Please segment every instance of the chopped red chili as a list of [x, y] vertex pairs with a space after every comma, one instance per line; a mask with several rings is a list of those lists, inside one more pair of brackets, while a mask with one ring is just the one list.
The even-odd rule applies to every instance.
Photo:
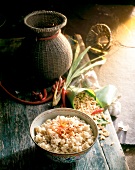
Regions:
[[100, 108], [95, 110], [90, 114], [92, 115], [100, 113], [104, 111], [104, 108]]

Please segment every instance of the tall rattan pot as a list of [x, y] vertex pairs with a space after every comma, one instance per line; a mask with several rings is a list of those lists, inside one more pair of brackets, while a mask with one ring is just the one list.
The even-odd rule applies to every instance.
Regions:
[[27, 48], [29, 55], [31, 55], [32, 60], [31, 65], [34, 71], [34, 75], [38, 77], [41, 81], [52, 81], [59, 78], [59, 76], [61, 76], [65, 74], [69, 69], [71, 65], [73, 57], [71, 45], [67, 39], [63, 33], [62, 35], [61, 28], [64, 27], [67, 23], [67, 17], [62, 14], [58, 12], [54, 11], [51, 11], [42, 10], [38, 11], [35, 11], [27, 15], [24, 19], [24, 23], [29, 29], [33, 34], [31, 41], [27, 44]]

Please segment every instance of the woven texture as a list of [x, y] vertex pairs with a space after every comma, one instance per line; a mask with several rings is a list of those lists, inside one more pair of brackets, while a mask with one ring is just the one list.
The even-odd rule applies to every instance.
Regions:
[[102, 23], [94, 25], [93, 25], [89, 31], [87, 36], [86, 39], [86, 46], [91, 46], [100, 50], [107, 50], [109, 49], [112, 37], [110, 28], [105, 24], [100, 24]]
[[47, 11], [43, 10], [41, 11], [37, 11], [33, 12], [25, 17], [24, 19], [24, 23], [34, 32], [35, 37], [33, 41], [31, 39], [31, 44], [29, 49], [32, 56], [32, 63], [34, 70], [35, 77], [36, 76], [42, 80], [46, 80], [45, 79], [52, 81], [55, 79], [57, 79], [68, 71], [71, 65], [73, 56], [71, 46], [69, 42], [65, 36], [61, 33], [61, 28], [65, 26], [67, 22], [67, 18], [62, 14], [54, 11]]
[[37, 36], [42, 37], [46, 37], [54, 35], [58, 30], [65, 26], [67, 22], [67, 17], [62, 14], [58, 12], [52, 11], [48, 11], [43, 10], [39, 11], [35, 11], [27, 15], [24, 19], [24, 24], [34, 31], [34, 32], [38, 33]]

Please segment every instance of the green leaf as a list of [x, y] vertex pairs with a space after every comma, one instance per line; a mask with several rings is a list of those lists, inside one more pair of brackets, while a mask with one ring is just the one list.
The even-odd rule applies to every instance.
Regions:
[[[84, 74], [91, 69], [96, 66], [104, 64], [106, 62], [106, 58], [104, 56], [100, 56], [86, 63], [79, 68], [77, 68], [83, 58], [86, 54], [91, 48], [91, 46], [88, 46], [83, 52], [79, 54], [80, 50], [79, 45], [79, 43], [76, 48], [76, 50], [75, 54], [74, 59], [71, 66], [67, 77], [66, 80], [64, 88], [67, 89], [73, 80], [74, 79], [82, 75], [83, 74]], [[96, 63], [91, 64], [91, 61], [94, 62]], [[103, 59], [99, 61], [95, 61], [98, 60], [101, 59]]]
[[96, 100], [96, 96], [95, 92], [91, 89], [87, 89], [87, 87], [85, 91]]
[[97, 122], [97, 124], [105, 125], [110, 123], [110, 122], [102, 118], [103, 119], [98, 119]]
[[[73, 108], [74, 108], [74, 100], [75, 96], [83, 91], [88, 90], [85, 88], [81, 88], [73, 86], [69, 86], [69, 88], [67, 90], [67, 96]], [[89, 92], [90, 94], [90, 91]]]
[[115, 101], [118, 95], [118, 91], [116, 87], [114, 85], [110, 85], [110, 84], [106, 86], [105, 86], [100, 89], [95, 90], [96, 97], [97, 97], [100, 102], [102, 107], [104, 108], [111, 104], [114, 100]]
[[[72, 76], [76, 70], [76, 69], [85, 55], [89, 50], [91, 47], [89, 46], [81, 53], [79, 54], [79, 48], [80, 47], [77, 47], [74, 59], [69, 71], [67, 78], [66, 77], [65, 88], [67, 88], [69, 86], [73, 79]], [[79, 55], [78, 57], [78, 53]]]
[[70, 77], [71, 77], [74, 71], [74, 67], [76, 59], [78, 56], [80, 52], [80, 48], [79, 44], [77, 44], [75, 53], [73, 61], [69, 71], [68, 75], [66, 79], [66, 82], [70, 81]]
[[106, 61], [105, 57], [104, 60], [98, 61], [94, 63], [89, 65], [89, 66], [83, 68], [81, 67], [76, 70], [72, 76], [70, 81], [71, 81], [75, 78], [81, 75], [82, 74], [84, 74], [88, 71], [94, 67], [99, 65], [103, 65]]
[[89, 50], [91, 47], [89, 46], [77, 57], [76, 57], [75, 61], [73, 63], [72, 69], [72, 73], [75, 71], [78, 66], [85, 55]]

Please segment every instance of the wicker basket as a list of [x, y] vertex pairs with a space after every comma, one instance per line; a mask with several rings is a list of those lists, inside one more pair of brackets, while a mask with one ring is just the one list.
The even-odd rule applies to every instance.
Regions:
[[71, 45], [70, 44], [66, 37], [61, 33], [61, 28], [65, 26], [67, 22], [67, 18], [62, 14], [54, 11], [48, 11], [42, 10], [40, 11], [35, 11], [27, 15], [24, 19], [24, 24], [30, 29], [34, 36], [30, 43], [29, 48], [30, 53], [29, 54], [32, 58], [32, 67], [34, 71], [34, 75], [41, 79], [39, 80], [45, 81], [43, 80], [53, 81], [53, 80], [58, 78], [66, 73], [69, 69], [71, 65], [73, 57]]

